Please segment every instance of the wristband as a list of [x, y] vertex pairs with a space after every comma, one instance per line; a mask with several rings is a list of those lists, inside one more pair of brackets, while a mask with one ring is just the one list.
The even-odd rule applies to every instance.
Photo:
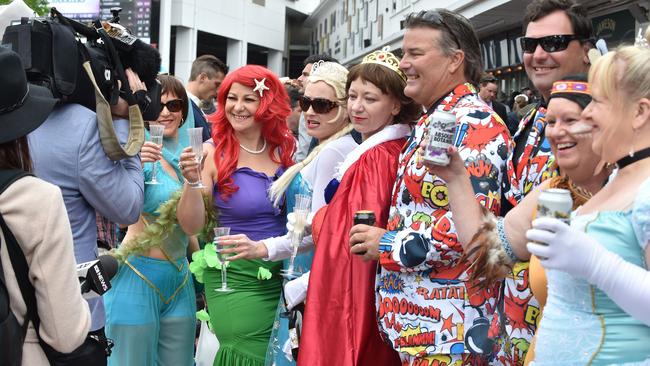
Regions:
[[515, 254], [505, 232], [505, 227], [504, 223], [505, 221], [504, 217], [497, 217], [496, 227], [497, 233], [503, 248], [506, 254], [508, 255], [509, 259], [516, 263], [519, 259]]
[[190, 187], [195, 188], [199, 187], [201, 183], [201, 180], [197, 180], [196, 182], [191, 182], [187, 180], [186, 181], [186, 182]]

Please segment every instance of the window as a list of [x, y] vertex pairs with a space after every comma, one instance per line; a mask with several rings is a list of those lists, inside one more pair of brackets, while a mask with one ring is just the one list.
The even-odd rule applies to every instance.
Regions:
[[363, 8], [363, 17], [364, 21], [363, 22], [364, 26], [366, 25], [368, 21], [369, 9], [369, 4], [365, 4]]
[[364, 35], [363, 29], [359, 29], [359, 39], [358, 37], [359, 44], [359, 48], [360, 50], [364, 48], [364, 40], [363, 33]]
[[379, 39], [382, 39], [383, 35], [383, 14], [379, 14], [377, 18], [377, 35]]
[[372, 1], [368, 2], [369, 21], [374, 22], [377, 20], [377, 17], [379, 5], [379, 1], [377, 0], [370, 0]]

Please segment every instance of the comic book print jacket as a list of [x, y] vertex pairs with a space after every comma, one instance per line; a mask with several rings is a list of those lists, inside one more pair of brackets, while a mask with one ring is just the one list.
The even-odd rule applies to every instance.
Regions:
[[[504, 196], [513, 206], [517, 205], [519, 201], [533, 189], [547, 179], [555, 175], [555, 171], [552, 167], [555, 161], [548, 141], [545, 136], [546, 116], [546, 108], [542, 106], [538, 106], [530, 111], [527, 115], [523, 117], [513, 138], [513, 141], [525, 144], [522, 153], [517, 159], [515, 167], [514, 158], [514, 149], [510, 152], [507, 162], [507, 170], [508, 178], [504, 185]], [[526, 137], [523, 135], [527, 127], [532, 124]]]
[[[544, 181], [556, 175], [557, 171], [553, 168], [555, 159], [551, 151], [550, 144], [545, 136], [546, 116], [546, 108], [540, 105], [525, 116], [521, 121], [513, 140], [519, 143], [525, 143], [521, 156], [517, 160], [516, 169], [514, 162], [514, 151], [509, 155], [507, 163], [508, 180], [504, 182], [505, 197], [514, 207], [532, 190]], [[504, 345], [497, 356], [498, 364], [520, 366], [524, 364], [524, 360], [540, 319], [540, 306], [538, 301], [532, 294], [529, 284], [529, 261], [516, 263], [504, 282], [504, 327], [506, 336]], [[528, 134], [524, 135], [529, 125]]]
[[[419, 121], [401, 153], [396, 182], [393, 191], [387, 232], [380, 241], [380, 265], [376, 282], [378, 319], [381, 334], [401, 355], [403, 360], [423, 358], [429, 355], [442, 355], [474, 353], [491, 354], [495, 338], [498, 334], [498, 324], [491, 327], [500, 285], [482, 289], [472, 288], [468, 282], [468, 262], [461, 259], [463, 251], [457, 237], [448, 203], [447, 188], [444, 180], [428, 173], [417, 157], [417, 148], [430, 121], [425, 114]], [[501, 196], [501, 180], [505, 178], [505, 161], [513, 145], [507, 128], [492, 110], [478, 99], [475, 89], [469, 84], [460, 84], [437, 106], [438, 110], [450, 111], [456, 115], [457, 125], [455, 143], [470, 175], [477, 200], [494, 213], [499, 213]]]

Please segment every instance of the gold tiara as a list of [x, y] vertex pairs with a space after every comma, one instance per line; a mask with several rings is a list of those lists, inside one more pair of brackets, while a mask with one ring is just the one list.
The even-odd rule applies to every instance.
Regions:
[[403, 71], [399, 67], [400, 59], [393, 54], [390, 50], [390, 46], [386, 46], [379, 50], [375, 51], [365, 56], [362, 61], [362, 64], [369, 63], [373, 63], [385, 66], [396, 72], [401, 79], [405, 81], [407, 80], [407, 78]]

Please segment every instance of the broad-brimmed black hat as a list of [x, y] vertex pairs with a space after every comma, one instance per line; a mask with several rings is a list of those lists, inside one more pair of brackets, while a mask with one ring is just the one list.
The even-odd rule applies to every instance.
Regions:
[[21, 59], [18, 54], [7, 48], [0, 47], [0, 87], [2, 91], [0, 95], [0, 143], [8, 142], [26, 135], [42, 124], [46, 119], [58, 101], [47, 88], [28, 83]]

